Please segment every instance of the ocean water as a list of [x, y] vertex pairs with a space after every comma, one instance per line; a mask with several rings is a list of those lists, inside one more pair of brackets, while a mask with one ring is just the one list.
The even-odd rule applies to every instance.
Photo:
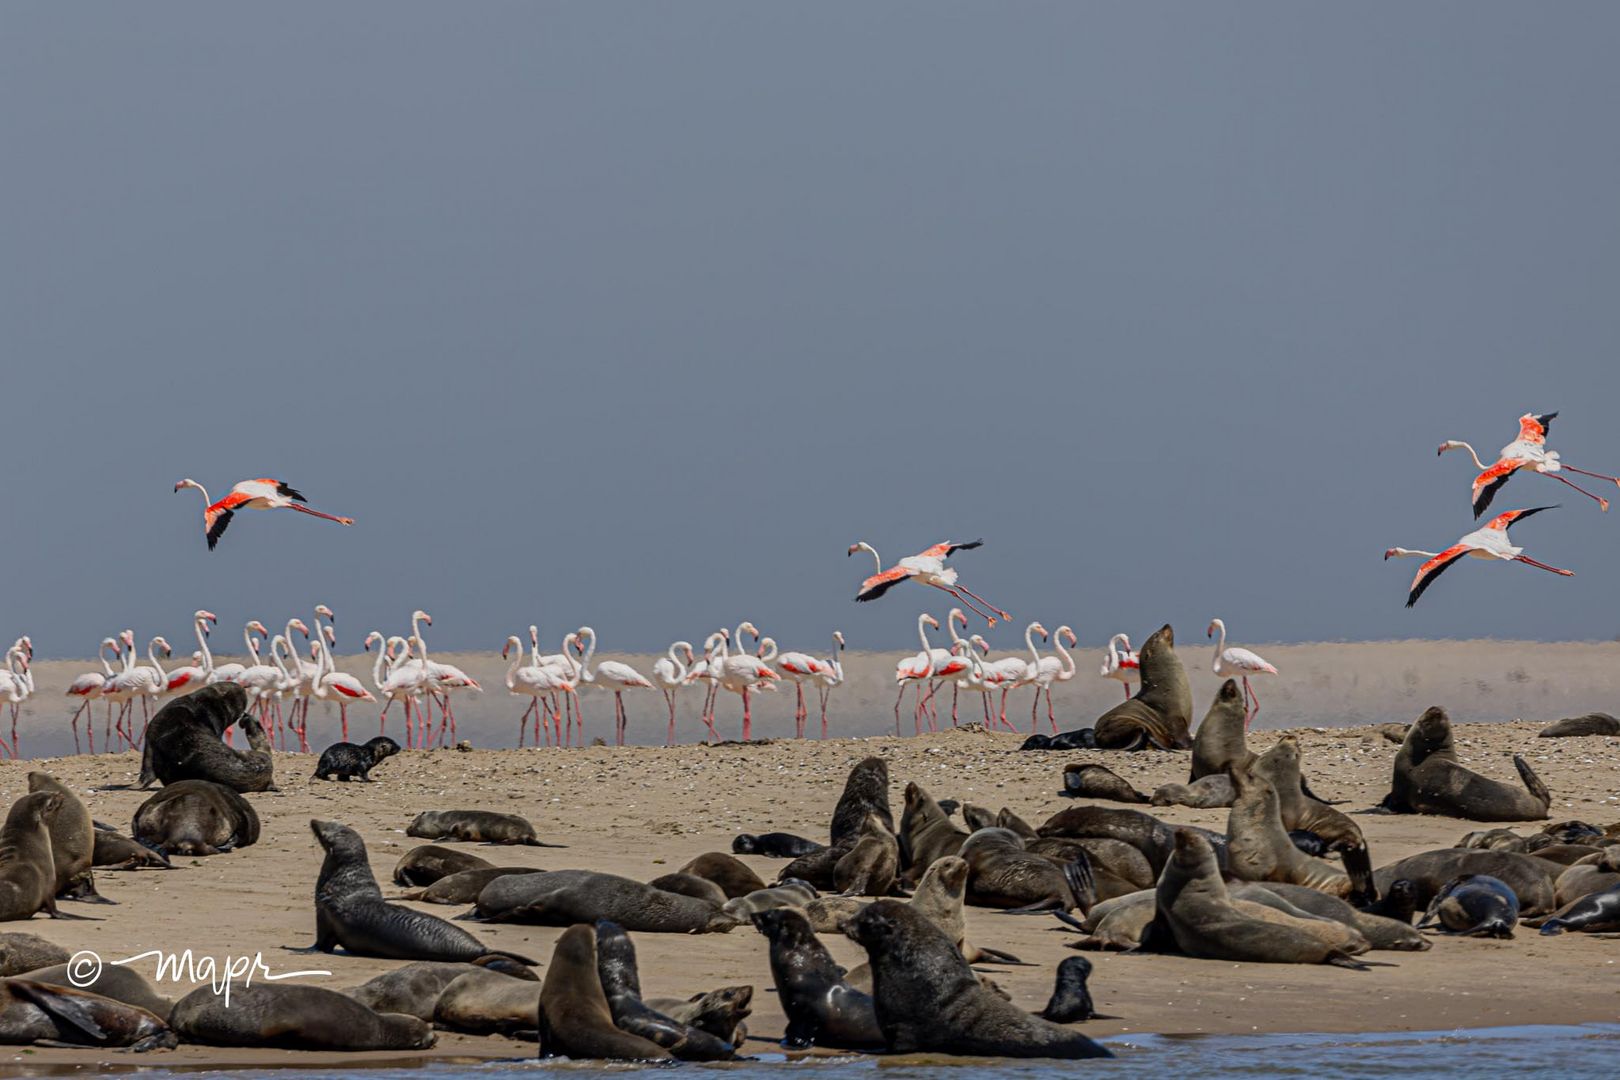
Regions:
[[[1070, 1062], [904, 1057], [813, 1058], [789, 1061], [780, 1054], [759, 1054], [755, 1061], [707, 1065], [609, 1066], [521, 1058], [473, 1064], [428, 1062], [419, 1066], [332, 1070], [303, 1068], [254, 1071], [254, 1080], [331, 1080], [359, 1075], [369, 1080], [535, 1080], [544, 1075], [579, 1080], [676, 1071], [693, 1078], [799, 1080], [914, 1080], [953, 1075], [991, 1080], [1053, 1080], [1060, 1077], [1136, 1078], [1206, 1074], [1253, 1077], [1309, 1077], [1315, 1080], [1390, 1077], [1424, 1080], [1468, 1074], [1528, 1077], [1612, 1077], [1620, 1073], [1620, 1024], [1571, 1026], [1525, 1026], [1439, 1032], [1244, 1035], [1124, 1036], [1102, 1040], [1118, 1056], [1113, 1060]], [[155, 1061], [141, 1063], [144, 1078], [241, 1076], [244, 1070], [164, 1070]]]

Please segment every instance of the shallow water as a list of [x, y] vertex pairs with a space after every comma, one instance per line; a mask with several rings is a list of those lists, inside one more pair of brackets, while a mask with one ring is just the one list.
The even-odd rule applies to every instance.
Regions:
[[[675, 1065], [686, 1076], [710, 1075], [719, 1078], [796, 1076], [808, 1080], [924, 1080], [948, 1069], [972, 1070], [971, 1075], [996, 1080], [1044, 1080], [1078, 1074], [1111, 1078], [1217, 1073], [1226, 1076], [1297, 1076], [1328, 1080], [1374, 1077], [1440, 1078], [1477, 1070], [1483, 1075], [1583, 1077], [1614, 1076], [1620, 1044], [1620, 1024], [1610, 1025], [1509, 1027], [1441, 1032], [1342, 1034], [1275, 1034], [1244, 1036], [1123, 1036], [1102, 1040], [1117, 1056], [1114, 1060], [1072, 1062], [947, 1059], [818, 1058], [789, 1062], [779, 1055], [760, 1054], [761, 1060], [723, 1065]], [[654, 1067], [576, 1065], [525, 1058], [475, 1064], [428, 1063], [417, 1067], [368, 1070], [280, 1069], [255, 1072], [255, 1080], [321, 1080], [363, 1075], [369, 1080], [516, 1080], [550, 1072], [575, 1080], [651, 1071]], [[164, 1071], [143, 1071], [143, 1077], [185, 1077], [241, 1075], [241, 1070]]]

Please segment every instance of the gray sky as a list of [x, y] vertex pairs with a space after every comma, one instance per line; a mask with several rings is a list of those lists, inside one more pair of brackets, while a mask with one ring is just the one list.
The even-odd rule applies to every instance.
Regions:
[[[1472, 562], [1450, 571], [1411, 612], [1401, 606], [1415, 563], [1379, 561], [1387, 545], [1438, 549], [1470, 529], [1468, 462], [1433, 451], [1448, 436], [1494, 453], [1524, 411], [1562, 411], [1551, 444], [1584, 468], [1620, 471], [1620, 143], [1614, 127], [1620, 6], [1600, 4], [737, 3], [26, 4], [0, 8], [0, 329], [6, 469], [0, 633], [32, 632], [42, 655], [83, 655], [124, 624], [180, 642], [192, 608], [215, 610], [227, 645], [250, 616], [278, 622], [323, 600], [337, 608], [346, 648], [374, 623], [394, 630], [417, 604], [435, 613], [437, 648], [498, 648], [505, 634], [539, 620], [548, 638], [589, 620], [607, 648], [650, 648], [749, 616], [789, 647], [818, 647], [840, 626], [854, 648], [903, 646], [923, 606], [943, 616], [946, 597], [911, 585], [860, 608], [849, 600], [869, 564], [843, 552], [865, 538], [891, 560], [944, 538], [987, 540], [956, 560], [968, 584], [1019, 617], [1072, 623], [1087, 643], [1171, 620], [1188, 640], [1220, 613], [1238, 641], [1435, 636], [1609, 637], [1620, 630], [1620, 521], [1548, 478], [1516, 477], [1496, 505], [1565, 504], [1516, 530], [1514, 540], [1577, 578]], [[320, 508], [359, 519], [350, 530], [284, 513], [240, 515], [215, 553], [204, 550], [197, 493], [169, 490], [190, 475], [220, 495], [237, 479], [284, 477]]]

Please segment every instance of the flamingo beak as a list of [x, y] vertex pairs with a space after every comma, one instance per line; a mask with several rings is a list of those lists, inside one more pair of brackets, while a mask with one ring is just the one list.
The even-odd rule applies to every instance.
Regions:
[[1388, 561], [1392, 557], [1394, 553], [1394, 549], [1392, 548], [1385, 551], [1383, 557], [1384, 561]]
[[846, 552], [847, 556], [851, 556], [859, 549], [859, 545], [851, 545]]

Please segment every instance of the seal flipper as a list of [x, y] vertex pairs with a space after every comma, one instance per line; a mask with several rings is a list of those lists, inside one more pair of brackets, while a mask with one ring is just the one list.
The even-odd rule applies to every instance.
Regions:
[[[54, 1021], [80, 1032], [94, 1045], [101, 1046], [108, 1045], [110, 1035], [95, 1019], [91, 1006], [92, 995], [39, 983], [27, 979], [14, 978], [6, 980], [8, 989], [44, 1012]], [[65, 1043], [80, 1048], [82, 1044]]]
[[819, 1026], [813, 1018], [807, 1014], [789, 1020], [780, 1044], [784, 1049], [795, 1050], [806, 1050], [815, 1047], [815, 1038], [819, 1031]]
[[1084, 850], [1080, 850], [1072, 861], [1064, 865], [1063, 870], [1065, 880], [1069, 887], [1078, 908], [1085, 914], [1095, 905], [1097, 896], [1095, 878], [1089, 856]]
[[1347, 899], [1352, 906], [1363, 908], [1377, 901], [1377, 891], [1370, 859], [1370, 851], [1364, 844], [1345, 847], [1340, 852], [1346, 873], [1351, 882], [1351, 890]]
[[1520, 755], [1514, 754], [1513, 762], [1521, 778], [1531, 795], [1546, 806], [1550, 806], [1552, 799], [1550, 791], [1531, 768], [1527, 761]]
[[[1360, 961], [1350, 955], [1339, 952], [1335, 952], [1327, 957], [1325, 962], [1331, 965], [1359, 971], [1366, 971], [1371, 969], [1372, 964]], [[1378, 966], [1395, 966], [1393, 965], [1381, 964]]]

